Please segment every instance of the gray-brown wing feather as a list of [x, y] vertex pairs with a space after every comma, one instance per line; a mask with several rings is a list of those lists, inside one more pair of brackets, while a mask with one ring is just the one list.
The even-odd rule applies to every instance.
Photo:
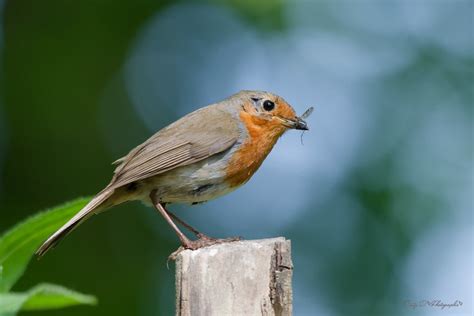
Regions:
[[233, 121], [229, 114], [212, 108], [204, 108], [203, 110], [213, 111], [207, 121], [201, 119], [193, 121], [193, 112], [187, 120], [180, 120], [154, 135], [147, 141], [132, 151], [126, 156], [118, 160], [119, 164], [115, 171], [115, 175], [109, 187], [116, 188], [157, 175], [178, 167], [194, 163], [226, 150], [233, 146], [238, 139], [239, 131], [237, 123]]

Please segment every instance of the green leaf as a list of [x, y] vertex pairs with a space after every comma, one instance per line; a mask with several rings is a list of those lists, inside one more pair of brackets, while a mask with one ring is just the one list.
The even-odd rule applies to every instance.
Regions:
[[98, 302], [95, 297], [77, 292], [71, 290], [57, 285], [49, 284], [40, 284], [25, 293], [4, 293], [0, 294], [0, 316], [12, 316], [17, 314], [21, 310], [36, 310], [57, 309], [71, 306], [84, 304], [89, 305], [94, 305]]
[[87, 204], [90, 198], [81, 198], [38, 214], [27, 219], [6, 232], [0, 239], [0, 264], [3, 268], [0, 277], [0, 293], [9, 291], [16, 281], [21, 277], [25, 270], [31, 257], [42, 242], [64, 224], [76, 213]]

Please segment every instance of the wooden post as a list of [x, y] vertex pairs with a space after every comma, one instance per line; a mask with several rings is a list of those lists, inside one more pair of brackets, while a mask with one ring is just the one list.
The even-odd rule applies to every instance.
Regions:
[[292, 315], [292, 290], [291, 283], [293, 266], [291, 259], [291, 242], [282, 237], [268, 239], [241, 241], [219, 244], [193, 251], [186, 250], [177, 255], [176, 262], [176, 315], [185, 316], [204, 315], [208, 316], [253, 315], [266, 315], [285, 316]]

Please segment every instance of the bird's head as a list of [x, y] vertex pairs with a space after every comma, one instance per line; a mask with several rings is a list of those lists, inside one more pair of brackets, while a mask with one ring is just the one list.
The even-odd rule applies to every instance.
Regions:
[[258, 126], [277, 131], [279, 135], [289, 129], [304, 130], [308, 130], [307, 122], [301, 117], [297, 116], [293, 108], [283, 98], [269, 92], [257, 91], [241, 91], [236, 95], [239, 99], [246, 120], [250, 120], [252, 124]]

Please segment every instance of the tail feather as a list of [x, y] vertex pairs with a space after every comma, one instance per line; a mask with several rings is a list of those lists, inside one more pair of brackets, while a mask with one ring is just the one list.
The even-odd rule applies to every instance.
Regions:
[[71, 232], [78, 226], [92, 215], [103, 209], [109, 207], [103, 203], [114, 193], [114, 189], [106, 189], [97, 195], [80, 211], [58, 230], [45, 241], [36, 252], [36, 255], [39, 257], [43, 256], [48, 250], [52, 248], [60, 241]]

